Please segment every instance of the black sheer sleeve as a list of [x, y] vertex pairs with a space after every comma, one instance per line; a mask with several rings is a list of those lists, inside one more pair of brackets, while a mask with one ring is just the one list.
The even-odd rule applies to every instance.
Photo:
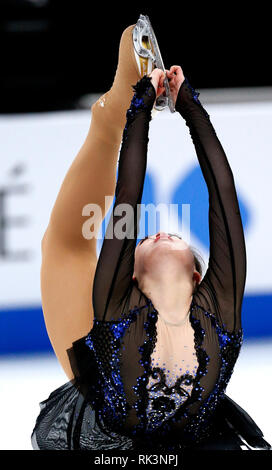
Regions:
[[199, 94], [190, 85], [186, 77], [179, 90], [176, 105], [176, 109], [184, 118], [189, 129], [199, 162], [209, 192], [209, 226], [210, 248], [208, 268], [205, 275], [196, 292], [195, 297], [199, 304], [215, 313], [221, 325], [231, 332], [236, 331], [241, 328], [241, 310], [246, 277], [246, 249], [243, 229], [233, 175], [223, 148], [210, 121], [208, 114], [201, 104], [198, 98]]
[[102, 245], [94, 278], [92, 299], [95, 319], [106, 321], [119, 319], [126, 300], [133, 287], [132, 277], [134, 268], [134, 255], [139, 225], [140, 211], [138, 206], [141, 202], [147, 162], [148, 136], [152, 108], [156, 97], [156, 93], [150, 77], [145, 76], [133, 87], [135, 91], [130, 107], [127, 112], [127, 122], [123, 134], [123, 139], [119, 157], [117, 182], [115, 192], [115, 201]]

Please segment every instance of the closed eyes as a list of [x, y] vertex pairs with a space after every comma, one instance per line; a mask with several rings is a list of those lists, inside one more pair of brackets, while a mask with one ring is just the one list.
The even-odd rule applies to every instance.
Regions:
[[[173, 236], [175, 236], [179, 238], [180, 239], [181, 239], [183, 238], [179, 235], [175, 233], [168, 233], [168, 235]], [[147, 236], [143, 238], [139, 243], [139, 245], [143, 243], [148, 237], [149, 239], [149, 236]]]

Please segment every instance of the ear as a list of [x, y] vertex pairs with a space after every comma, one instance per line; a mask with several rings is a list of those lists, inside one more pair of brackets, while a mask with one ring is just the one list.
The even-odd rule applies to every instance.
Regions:
[[133, 284], [137, 287], [138, 287], [138, 281], [135, 275], [133, 273], [132, 280]]
[[193, 280], [196, 284], [196, 285], [200, 283], [201, 277], [200, 273], [199, 272], [195, 270], [193, 274]]

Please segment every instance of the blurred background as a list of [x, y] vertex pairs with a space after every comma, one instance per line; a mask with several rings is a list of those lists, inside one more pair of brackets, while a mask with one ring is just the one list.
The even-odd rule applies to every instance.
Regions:
[[[47, 226], [52, 208], [64, 177], [84, 140], [90, 124], [92, 103], [110, 88], [115, 74], [120, 36], [126, 27], [136, 22], [141, 13], [149, 16], [158, 39], [166, 69], [175, 64], [181, 65], [192, 86], [200, 92], [200, 100], [208, 112], [229, 160], [235, 179], [247, 246], [247, 279], [243, 308], [244, 344], [226, 393], [245, 408], [263, 431], [266, 439], [272, 443], [271, 413], [269, 404], [272, 381], [272, 255], [270, 242], [272, 234], [271, 207], [272, 144], [271, 139], [272, 115], [272, 90], [271, 67], [268, 60], [271, 44], [267, 14], [261, 3], [239, 11], [237, 4], [219, 4], [215, 7], [195, 7], [188, 3], [161, 7], [156, 4], [141, 2], [125, 5], [114, 3], [114, 10], [109, 11], [106, 4], [95, 5], [93, 1], [2, 0], [0, 5], [1, 68], [0, 81], [0, 324], [0, 404], [1, 410], [0, 449], [31, 449], [30, 436], [39, 412], [39, 402], [68, 380], [56, 359], [49, 341], [43, 319], [40, 291], [41, 240]], [[165, 110], [157, 114], [151, 124], [147, 174], [142, 203], [190, 204], [190, 227], [186, 228], [192, 244], [200, 250], [207, 264], [209, 251], [208, 212], [208, 195], [188, 130], [180, 117]], [[99, 253], [109, 214], [102, 226], [97, 248]]]

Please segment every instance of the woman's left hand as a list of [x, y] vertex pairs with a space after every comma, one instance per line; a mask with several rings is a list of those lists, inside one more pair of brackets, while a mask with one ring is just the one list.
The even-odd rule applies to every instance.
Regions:
[[166, 70], [166, 74], [169, 81], [169, 85], [172, 98], [175, 104], [180, 87], [185, 79], [182, 68], [179, 66], [174, 65], [172, 66], [171, 66], [170, 70]]

